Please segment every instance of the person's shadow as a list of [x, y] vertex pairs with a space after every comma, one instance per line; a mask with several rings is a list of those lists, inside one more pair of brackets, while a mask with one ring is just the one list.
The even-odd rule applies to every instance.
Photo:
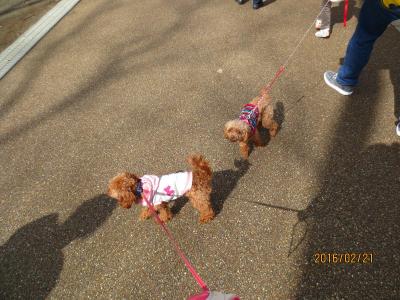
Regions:
[[[296, 299], [400, 299], [400, 242], [399, 238], [400, 224], [400, 143], [396, 142], [391, 144], [370, 143], [371, 130], [386, 130], [372, 127], [381, 122], [376, 122], [378, 102], [385, 100], [380, 94], [380, 85], [382, 81], [381, 70], [389, 70], [391, 81], [394, 87], [395, 105], [395, 114], [399, 114], [399, 94], [400, 82], [398, 77], [400, 66], [393, 61], [393, 49], [400, 49], [400, 41], [394, 28], [388, 28], [382, 37], [377, 41], [369, 63], [363, 71], [358, 88], [352, 96], [343, 99], [343, 108], [338, 116], [325, 168], [321, 170], [320, 191], [305, 210], [298, 213], [298, 220], [307, 224], [307, 241], [303, 267], [303, 274], [298, 286]], [[318, 258], [318, 253], [325, 253], [327, 259], [334, 254], [355, 254], [357, 259], [347, 263], [344, 257], [340, 263], [327, 262], [323, 263]], [[369, 258], [358, 260], [359, 254], [364, 258], [364, 254], [372, 255], [372, 264]], [[393, 138], [395, 134], [393, 125]]]
[[108, 218], [116, 206], [115, 201], [104, 195], [100, 195], [85, 202], [77, 208], [75, 212], [62, 224], [58, 224], [58, 214], [54, 213], [43, 217], [32, 222], [20, 228], [11, 236], [7, 242], [0, 247], [0, 299], [44, 299], [56, 285], [64, 263], [64, 257], [62, 249], [74, 240], [80, 238], [87, 238], [97, 230]]
[[[354, 299], [366, 299], [370, 297], [374, 299], [394, 299], [400, 295], [400, 242], [399, 238], [400, 224], [400, 203], [399, 199], [400, 191], [400, 143], [395, 143], [391, 145], [375, 144], [370, 146], [354, 155], [354, 163], [337, 162], [336, 174], [332, 173], [330, 179], [316, 198], [312, 202], [307, 209], [299, 213], [299, 220], [305, 220], [309, 226], [311, 239], [306, 259], [310, 260], [303, 278], [301, 287], [298, 295], [298, 299], [341, 299], [345, 298]], [[361, 254], [363, 258], [360, 263], [345, 263], [345, 259], [340, 263], [321, 264], [316, 253], [334, 254]], [[372, 254], [372, 264], [368, 257]]]

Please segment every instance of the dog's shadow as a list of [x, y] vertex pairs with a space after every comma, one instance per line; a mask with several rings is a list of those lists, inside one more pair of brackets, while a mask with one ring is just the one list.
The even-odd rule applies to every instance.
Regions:
[[[250, 164], [247, 160], [235, 160], [234, 164], [236, 168], [226, 170], [218, 171], [214, 172], [212, 178], [212, 186], [211, 201], [215, 214], [218, 215], [222, 210], [225, 202], [233, 190], [236, 186], [241, 177], [243, 177], [247, 172], [249, 168]], [[188, 201], [187, 197], [182, 197], [175, 200], [171, 209], [173, 215], [178, 214]]]
[[[278, 134], [281, 129], [285, 119], [285, 107], [283, 103], [281, 102], [277, 102], [274, 109], [273, 114], [273, 119], [277, 122], [278, 126]], [[262, 147], [264, 147], [268, 145], [271, 139], [271, 137], [269, 133], [269, 130], [259, 125], [258, 129], [260, 133], [262, 140]], [[249, 146], [249, 155], [253, 152], [255, 147], [254, 143], [250, 143]]]
[[0, 245], [0, 299], [45, 299], [57, 284], [64, 265], [65, 255], [63, 249], [69, 246], [74, 240], [88, 238], [95, 233], [97, 229], [103, 225], [111, 215], [117, 203], [105, 195], [99, 195], [84, 202], [63, 222], [59, 222], [59, 215], [55, 213], [48, 214], [25, 225], [18, 229], [4, 244]]

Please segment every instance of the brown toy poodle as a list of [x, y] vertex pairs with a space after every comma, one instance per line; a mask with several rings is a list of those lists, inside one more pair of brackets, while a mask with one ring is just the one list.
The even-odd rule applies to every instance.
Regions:
[[148, 203], [151, 203], [158, 214], [161, 220], [165, 222], [171, 220], [173, 215], [169, 206], [168, 202], [176, 199], [182, 196], [187, 196], [193, 207], [199, 211], [200, 215], [200, 223], [206, 223], [213, 219], [215, 215], [210, 201], [212, 171], [208, 163], [203, 156], [196, 154], [188, 157], [187, 161], [192, 166], [192, 171], [180, 172], [161, 176], [147, 175], [140, 177], [128, 172], [121, 173], [110, 180], [108, 188], [108, 195], [116, 199], [120, 205], [125, 208], [130, 208], [134, 203], [144, 206], [140, 216], [142, 220], [150, 218], [152, 212], [148, 207]]
[[265, 92], [261, 92], [261, 95], [253, 99], [251, 102], [244, 105], [238, 118], [227, 122], [224, 127], [224, 137], [230, 141], [239, 143], [240, 151], [241, 155], [244, 159], [248, 159], [250, 146], [250, 142], [253, 141], [255, 146], [264, 146], [259, 130], [261, 126], [269, 130], [270, 137], [275, 137], [279, 127], [278, 123], [273, 119], [274, 111], [270, 96]]

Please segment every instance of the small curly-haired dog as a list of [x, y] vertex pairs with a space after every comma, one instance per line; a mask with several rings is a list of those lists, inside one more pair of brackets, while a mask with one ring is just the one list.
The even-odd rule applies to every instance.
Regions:
[[227, 122], [224, 127], [224, 137], [230, 141], [239, 143], [240, 151], [241, 155], [244, 159], [248, 159], [250, 146], [250, 142], [253, 141], [255, 146], [264, 146], [259, 130], [260, 126], [268, 129], [270, 136], [275, 137], [277, 133], [279, 126], [273, 117], [274, 113], [274, 109], [269, 96], [266, 92], [262, 92], [260, 96], [254, 98], [251, 102], [244, 105], [238, 118]]
[[173, 215], [168, 202], [176, 199], [182, 196], [187, 196], [193, 207], [199, 211], [200, 215], [200, 223], [206, 223], [213, 219], [215, 214], [211, 204], [210, 196], [211, 192], [211, 183], [212, 171], [208, 163], [203, 156], [196, 154], [188, 157], [187, 161], [192, 166], [192, 171], [182, 172], [160, 176], [150, 175], [145, 175], [140, 177], [128, 172], [121, 173], [110, 180], [108, 188], [108, 195], [116, 199], [122, 208], [130, 208], [134, 203], [144, 206], [139, 219], [148, 219], [151, 215], [151, 210], [147, 207], [147, 203], [144, 198], [151, 203], [159, 215], [160, 219], [165, 222], [171, 220]]

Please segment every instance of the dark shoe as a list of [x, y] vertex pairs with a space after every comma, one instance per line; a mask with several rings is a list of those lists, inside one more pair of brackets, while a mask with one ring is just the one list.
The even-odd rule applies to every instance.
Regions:
[[259, 2], [253, 2], [253, 9], [258, 9], [262, 6], [262, 2], [261, 1]]
[[244, 0], [236, 0], [236, 2], [240, 5], [244, 4]]

